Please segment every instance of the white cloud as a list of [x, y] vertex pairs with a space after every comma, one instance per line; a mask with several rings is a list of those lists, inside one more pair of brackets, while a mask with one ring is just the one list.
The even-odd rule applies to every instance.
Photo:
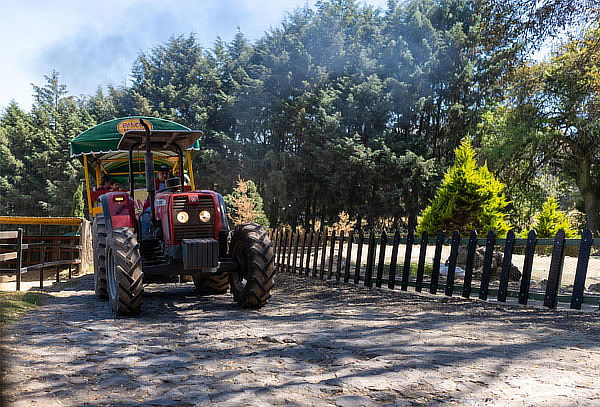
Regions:
[[[100, 85], [104, 86], [110, 83], [117, 85], [124, 83], [129, 77], [132, 63], [138, 54], [167, 40], [169, 36], [194, 32], [203, 46], [210, 47], [218, 35], [229, 41], [239, 27], [246, 36], [253, 40], [258, 38], [271, 27], [277, 26], [288, 11], [307, 5], [312, 6], [316, 0], [124, 0], [78, 1], [61, 0], [49, 1], [32, 0], [28, 1], [3, 0], [0, 12], [0, 47], [4, 60], [0, 67], [0, 106], [6, 106], [12, 98], [27, 110], [33, 101], [31, 83], [44, 84], [43, 76], [57, 69], [71, 94], [91, 93]], [[385, 8], [387, 0], [371, 0], [366, 3]]]

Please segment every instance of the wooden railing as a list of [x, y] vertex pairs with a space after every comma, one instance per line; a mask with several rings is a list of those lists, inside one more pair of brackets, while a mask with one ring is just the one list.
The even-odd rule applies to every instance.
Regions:
[[[45, 279], [44, 272], [49, 268], [55, 268], [55, 281], [60, 282], [60, 271], [68, 266], [68, 279], [72, 278], [74, 271], [80, 272], [82, 264], [82, 251], [86, 245], [90, 245], [91, 239], [88, 226], [88, 222], [80, 218], [42, 218], [20, 217], [0, 217], [0, 224], [39, 225], [66, 226], [79, 226], [79, 236], [68, 236], [64, 235], [52, 236], [25, 236], [22, 230], [0, 232], [0, 250], [5, 253], [0, 253], [0, 261], [2, 265], [0, 273], [5, 274], [14, 274], [16, 278], [16, 290], [20, 292], [23, 274], [33, 271], [39, 271], [39, 286], [43, 289]], [[14, 240], [10, 243], [6, 243], [7, 240]]]
[[[18, 292], [20, 290], [21, 282], [21, 276], [23, 271], [22, 266], [22, 251], [28, 247], [28, 245], [23, 243], [23, 229], [20, 228], [16, 231], [6, 231], [0, 232], [0, 248], [7, 250], [15, 250], [7, 252], [0, 253], [0, 263], [7, 262], [11, 260], [15, 260], [16, 287]], [[16, 243], [1, 243], [7, 240], [16, 240]]]

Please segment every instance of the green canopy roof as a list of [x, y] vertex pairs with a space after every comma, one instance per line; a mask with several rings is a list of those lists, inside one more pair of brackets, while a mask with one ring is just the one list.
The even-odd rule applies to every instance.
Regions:
[[[180, 124], [167, 120], [153, 117], [137, 116], [130, 117], [118, 118], [104, 122], [86, 130], [72, 140], [70, 150], [71, 157], [75, 157], [87, 154], [101, 154], [117, 152], [119, 142], [124, 133], [129, 130], [144, 130], [139, 123], [140, 117], [152, 124], [152, 130], [168, 130], [189, 131], [190, 129]], [[199, 150], [199, 143], [195, 142], [189, 150]]]

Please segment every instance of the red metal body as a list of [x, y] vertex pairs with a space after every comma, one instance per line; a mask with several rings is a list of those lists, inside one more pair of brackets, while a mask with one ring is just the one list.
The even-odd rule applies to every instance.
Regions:
[[218, 239], [220, 233], [223, 229], [223, 224], [222, 219], [225, 215], [221, 210], [217, 193], [212, 191], [191, 191], [193, 192], [175, 193], [166, 192], [157, 194], [155, 198], [156, 217], [161, 223], [165, 247], [177, 245], [181, 243], [174, 240], [174, 229], [175, 221], [173, 207], [173, 201], [175, 197], [187, 196], [189, 201], [190, 197], [211, 196], [215, 212], [214, 215], [215, 221], [213, 238]]
[[[180, 197], [187, 197], [188, 204], [193, 205], [193, 202], [198, 202], [202, 198], [210, 197], [212, 203], [214, 222], [214, 228], [212, 237], [217, 240], [219, 239], [219, 234], [224, 228], [224, 224], [223, 220], [226, 216], [220, 203], [218, 194], [213, 191], [201, 190], [203, 191], [195, 191], [179, 193], [166, 192], [158, 193], [155, 198], [156, 219], [161, 223], [164, 245], [168, 247], [182, 244], [174, 239], [175, 216], [174, 203], [174, 199]], [[128, 192], [120, 191], [104, 193], [101, 197], [101, 201], [103, 206], [103, 210], [111, 228], [122, 227], [132, 227], [139, 233], [134, 201], [130, 196]]]
[[135, 214], [134, 201], [127, 192], [117, 191], [119, 192], [108, 192], [102, 195], [103, 210], [105, 214], [109, 213], [111, 228], [121, 227], [131, 227], [137, 229], [137, 222]]

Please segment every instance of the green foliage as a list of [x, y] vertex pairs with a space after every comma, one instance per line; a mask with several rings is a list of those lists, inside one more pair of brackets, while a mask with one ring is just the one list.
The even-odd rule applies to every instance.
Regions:
[[75, 98], [67, 95], [65, 86], [60, 84], [58, 73], [54, 72], [51, 76], [46, 76], [46, 84], [42, 86], [34, 86], [34, 103], [30, 113], [26, 113], [13, 103], [8, 106], [0, 117], [0, 146], [6, 159], [0, 166], [6, 171], [0, 177], [0, 208], [3, 214], [33, 216], [70, 216], [72, 211], [71, 198], [79, 186], [81, 167], [78, 161], [71, 160], [69, 156], [69, 144], [71, 139], [94, 123], [93, 119], [78, 104]]
[[[107, 97], [101, 93], [90, 99], [90, 108], [99, 116], [118, 111], [120, 106], [153, 115], [169, 118], [205, 131], [204, 151], [196, 156], [197, 179], [202, 187], [228, 190], [233, 187], [238, 176], [254, 179], [264, 200], [265, 210], [271, 223], [312, 224], [317, 220], [331, 226], [339, 212], [345, 211], [354, 218], [364, 217], [372, 228], [382, 218], [392, 218], [395, 226], [415, 225], [417, 215], [432, 195], [437, 181], [438, 166], [447, 164], [447, 157], [477, 119], [477, 108], [489, 94], [489, 89], [477, 83], [488, 83], [489, 58], [477, 52], [477, 16], [470, 2], [465, 0], [451, 1], [414, 0], [403, 4], [391, 2], [383, 13], [354, 1], [320, 1], [314, 10], [303, 8], [291, 12], [282, 23], [252, 45], [239, 31], [230, 44], [217, 39], [212, 50], [203, 50], [194, 36], [175, 37], [139, 57], [134, 67], [132, 88], [123, 95], [117, 91]], [[504, 65], [503, 57], [494, 57], [494, 70]]]
[[[485, 123], [476, 141], [492, 171], [510, 184], [507, 192], [513, 202], [511, 218], [521, 223], [541, 205], [545, 184], [523, 189], [529, 179], [539, 179], [543, 167], [571, 149], [564, 142], [551, 142], [561, 135], [540, 113], [556, 110], [538, 104], [540, 88], [570, 97], [575, 107], [596, 100], [586, 86], [568, 94], [569, 77], [580, 78], [576, 66], [590, 66], [579, 53], [570, 52], [578, 58], [559, 60], [569, 74], [559, 76], [560, 70], [515, 70], [526, 40], [518, 21], [520, 3], [511, 0], [506, 8], [501, 1], [437, 0], [390, 1], [385, 11], [352, 0], [331, 0], [291, 11], [282, 22], [253, 43], [239, 31], [230, 43], [217, 38], [212, 48], [204, 49], [194, 35], [176, 36], [141, 54], [133, 66], [131, 86], [108, 87], [84, 98], [71, 97], [55, 72], [46, 78], [44, 86], [34, 86], [35, 102], [29, 114], [10, 104], [0, 117], [0, 152], [5, 159], [0, 164], [0, 212], [8, 214], [39, 215], [67, 215], [72, 206], [63, 200], [78, 189], [81, 177], [80, 161], [68, 159], [68, 142], [75, 134], [100, 121], [135, 114], [164, 117], [205, 132], [201, 152], [193, 158], [198, 187], [231, 192], [239, 178], [255, 180], [256, 193], [264, 198], [264, 212], [272, 225], [332, 225], [342, 210], [358, 222], [375, 228], [385, 218], [396, 227], [412, 227], [439, 185], [440, 175], [451, 163], [452, 151], [481, 122]], [[516, 109], [502, 97], [512, 92], [511, 99], [527, 102], [528, 109]], [[522, 79], [518, 86], [506, 87], [508, 75]], [[510, 26], [488, 30], [487, 22]], [[486, 214], [485, 226], [493, 224], [494, 214]], [[586, 115], [576, 111], [571, 116], [586, 121]], [[555, 80], [544, 85], [547, 71]], [[591, 124], [585, 130], [589, 136], [595, 134]], [[571, 160], [566, 172], [577, 168]], [[474, 172], [485, 179], [484, 169]]]
[[503, 194], [504, 185], [491, 174], [486, 165], [478, 167], [475, 158], [475, 153], [469, 139], [465, 138], [455, 152], [455, 162], [445, 175], [441, 185], [438, 189], [435, 197], [427, 208], [423, 211], [417, 230], [420, 234], [425, 231], [433, 235], [440, 229], [447, 233], [457, 230], [463, 234], [467, 234], [474, 229], [479, 233], [484, 234], [491, 230], [495, 231], [499, 236], [503, 236], [508, 232], [509, 228], [504, 218], [504, 211], [508, 203]]
[[[566, 213], [560, 210], [555, 197], [551, 196], [542, 206], [541, 211], [536, 215], [533, 225], [536, 231], [538, 238], [554, 238], [560, 229], [564, 230], [566, 238], [573, 238], [577, 237], [577, 232], [572, 228], [571, 223]], [[527, 232], [525, 231], [521, 233], [522, 238], [527, 236]]]
[[257, 190], [255, 183], [251, 180], [245, 180], [239, 179], [236, 186], [231, 194], [224, 195], [224, 200], [227, 206], [228, 214], [229, 219], [236, 225], [252, 222], [260, 224], [267, 228], [269, 227], [269, 222], [263, 210], [263, 200]]
[[[485, 128], [482, 132], [482, 146], [486, 156], [498, 171], [501, 178], [512, 184], [508, 194], [518, 202], [525, 198], [531, 203], [529, 211], [539, 208], [539, 201], [549, 193], [569, 197], [577, 193], [583, 200], [588, 227], [594, 231], [600, 230], [600, 149], [600, 75], [597, 68], [600, 64], [600, 27], [597, 21], [582, 37], [569, 40], [556, 49], [547, 62], [535, 63], [529, 62], [517, 67], [512, 76], [512, 84], [502, 104], [491, 114], [484, 117]], [[539, 183], [549, 174], [554, 175], [563, 186], [558, 190]], [[499, 120], [486, 120], [494, 116]]]
[[519, 228], [526, 227], [533, 216], [539, 210], [546, 199], [548, 193], [564, 195], [568, 193], [568, 187], [550, 171], [546, 164], [553, 154], [556, 147], [552, 141], [552, 131], [541, 125], [540, 120], [532, 106], [524, 106], [520, 108], [515, 108], [499, 105], [491, 108], [482, 114], [482, 119], [477, 128], [477, 137], [480, 144], [479, 157], [489, 163], [490, 170], [501, 180], [506, 183], [505, 192], [511, 203], [506, 211], [511, 224]]
[[83, 192], [84, 188], [82, 183], [80, 183], [75, 192], [73, 196], [72, 207], [72, 216], [77, 217], [84, 217], [84, 203]]

